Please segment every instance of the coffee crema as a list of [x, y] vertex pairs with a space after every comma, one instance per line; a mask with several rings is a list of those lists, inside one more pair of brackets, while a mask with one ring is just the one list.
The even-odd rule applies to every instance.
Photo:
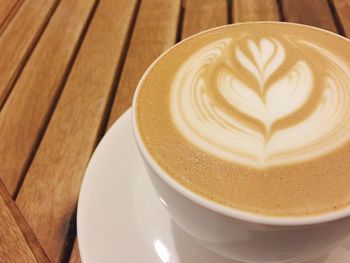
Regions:
[[136, 104], [138, 124], [145, 146], [156, 161], [166, 172], [181, 184], [200, 195], [224, 205], [255, 213], [278, 216], [304, 216], [330, 212], [350, 205], [350, 41], [327, 31], [294, 24], [261, 22], [232, 25], [207, 31], [182, 42], [162, 56], [152, 67], [143, 79]]

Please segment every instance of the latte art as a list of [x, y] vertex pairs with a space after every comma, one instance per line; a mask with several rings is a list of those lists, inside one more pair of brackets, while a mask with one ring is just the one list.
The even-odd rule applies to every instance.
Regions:
[[[176, 74], [171, 88], [170, 103], [171, 116], [177, 128], [188, 141], [207, 152], [230, 162], [261, 168], [294, 163], [316, 158], [338, 148], [350, 139], [350, 67], [348, 62], [324, 48], [308, 41], [285, 35], [281, 39], [267, 38], [253, 39], [243, 34], [239, 39], [225, 38], [206, 45], [184, 61]], [[319, 58], [319, 62], [309, 62], [308, 53]], [[297, 55], [289, 56], [287, 50], [298, 49]], [[323, 76], [316, 81], [314, 74]]]

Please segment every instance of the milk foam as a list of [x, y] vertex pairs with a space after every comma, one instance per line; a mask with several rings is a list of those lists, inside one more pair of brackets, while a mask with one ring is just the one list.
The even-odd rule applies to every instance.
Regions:
[[[310, 42], [286, 36], [280, 40], [269, 38], [253, 39], [243, 34], [239, 42], [228, 37], [206, 45], [184, 61], [176, 74], [172, 85], [170, 101], [171, 116], [181, 134], [190, 142], [202, 150], [221, 158], [232, 162], [259, 168], [263, 168], [309, 160], [325, 154], [339, 147], [350, 139], [350, 66], [342, 58], [322, 47]], [[321, 81], [316, 82], [314, 65], [305, 56], [305, 51], [293, 55], [293, 64], [287, 67], [290, 63], [288, 53], [291, 48], [310, 50], [320, 58], [320, 63], [325, 63]], [[315, 100], [313, 90], [319, 89], [317, 101]], [[306, 109], [311, 109], [308, 114], [296, 115]], [[293, 121], [284, 121], [291, 117]], [[251, 81], [247, 81], [248, 76]]]

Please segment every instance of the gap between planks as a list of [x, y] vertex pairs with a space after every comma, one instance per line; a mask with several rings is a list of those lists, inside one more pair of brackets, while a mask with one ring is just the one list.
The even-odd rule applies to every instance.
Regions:
[[[9, 95], [24, 67], [31, 55], [33, 50], [50, 20], [59, 3], [59, 0], [41, 0], [33, 1], [27, 0], [18, 11], [16, 15], [8, 26], [7, 29], [0, 38], [0, 50], [2, 50], [3, 54], [0, 58], [0, 72], [2, 73], [0, 76], [0, 112]], [[40, 9], [36, 8], [39, 4]]]
[[6, 29], [8, 25], [16, 14], [16, 13], [19, 9], [23, 3], [24, 0], [16, 0], [18, 1], [10, 0], [2, 0], [2, 1], [0, 4], [0, 36]]

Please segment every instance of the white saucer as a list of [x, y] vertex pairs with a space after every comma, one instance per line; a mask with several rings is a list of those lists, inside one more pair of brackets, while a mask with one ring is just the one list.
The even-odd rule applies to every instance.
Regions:
[[[78, 239], [81, 258], [84, 263], [104, 262], [157, 263], [236, 263], [234, 261], [224, 258], [204, 248], [175, 225], [171, 220], [156, 195], [145, 171], [133, 137], [131, 125], [131, 115], [129, 109], [111, 128], [98, 146], [88, 166], [80, 194], [77, 219]], [[309, 263], [350, 263], [350, 240], [345, 246], [338, 248], [328, 255], [317, 260], [309, 261]]]

